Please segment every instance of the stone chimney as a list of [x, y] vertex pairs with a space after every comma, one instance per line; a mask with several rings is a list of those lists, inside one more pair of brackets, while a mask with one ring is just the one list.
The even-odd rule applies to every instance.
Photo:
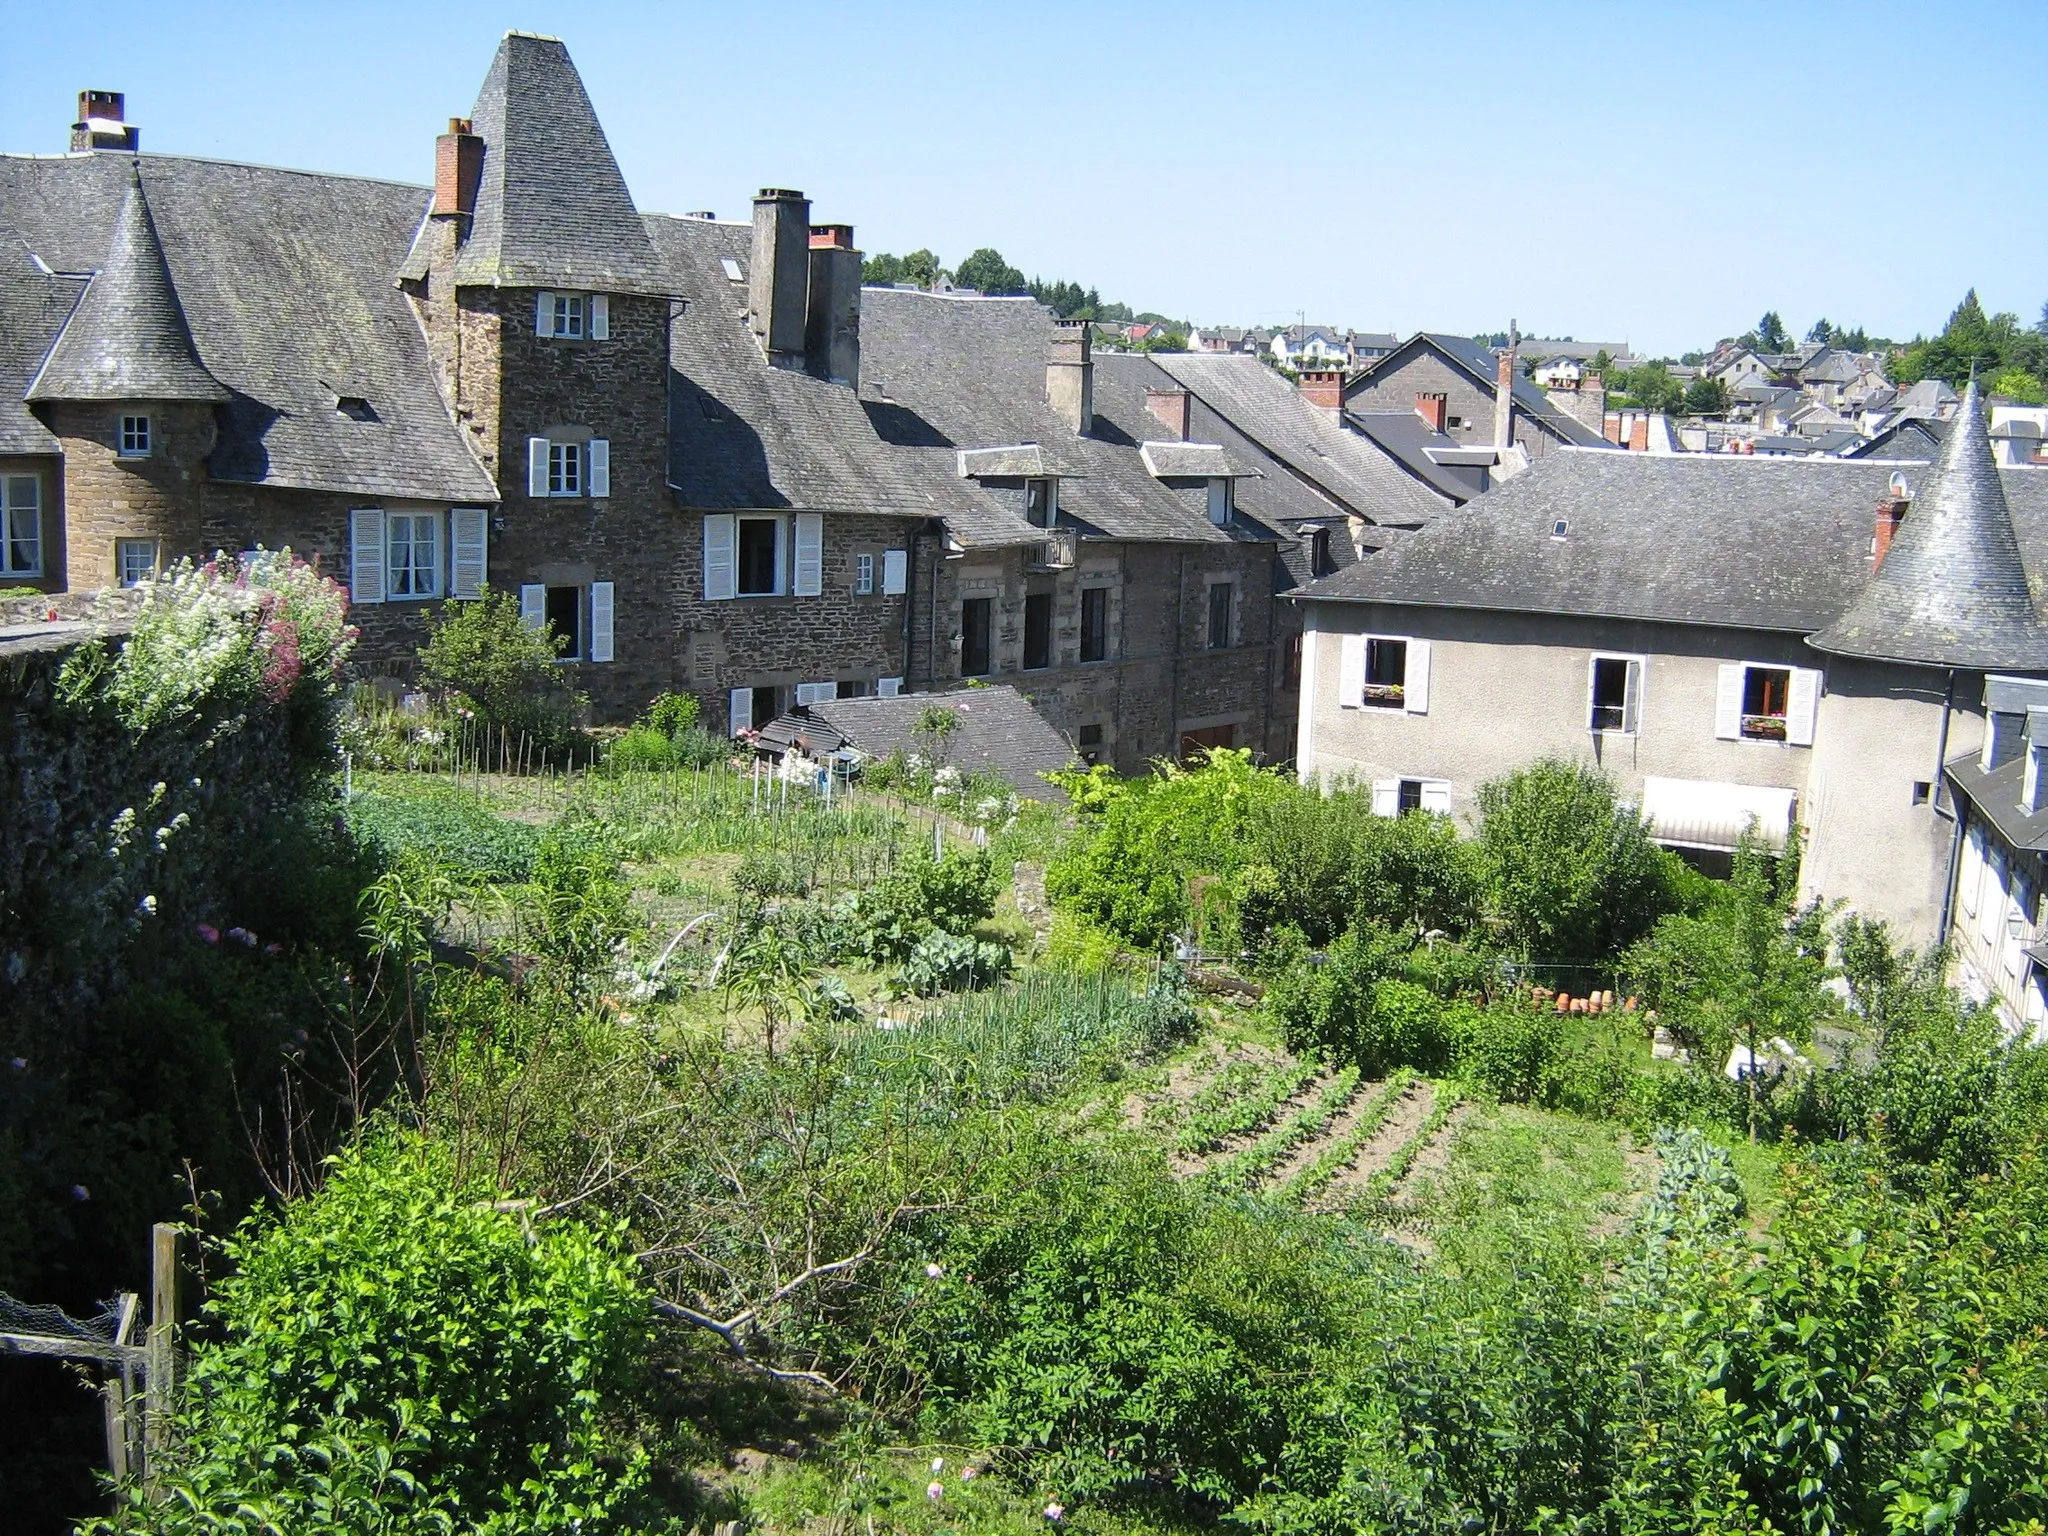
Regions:
[[799, 370], [803, 369], [810, 264], [808, 199], [799, 191], [769, 188], [760, 190], [754, 201], [749, 287], [751, 328], [773, 366]]
[[1341, 370], [1305, 370], [1299, 374], [1298, 389], [1302, 399], [1315, 406], [1332, 411], [1342, 410], [1344, 375]]
[[1053, 410], [1080, 436], [1090, 435], [1093, 422], [1093, 374], [1091, 331], [1087, 320], [1055, 320], [1046, 373], [1046, 397]]
[[1175, 441], [1188, 441], [1191, 430], [1191, 394], [1187, 389], [1169, 388], [1147, 388], [1146, 405], [1149, 413], [1165, 426]]
[[1448, 412], [1448, 395], [1442, 392], [1419, 392], [1415, 398], [1415, 409], [1417, 413], [1433, 432], [1442, 433], [1447, 430]]
[[1508, 346], [1500, 355], [1497, 363], [1496, 394], [1494, 414], [1494, 445], [1504, 453], [1513, 444], [1513, 388], [1517, 377], [1519, 336], [1515, 322], [1511, 320]]
[[474, 132], [471, 119], [450, 118], [447, 132], [437, 137], [434, 198], [430, 213], [436, 217], [473, 216], [483, 168], [485, 140]]
[[816, 377], [857, 388], [859, 373], [859, 332], [862, 258], [855, 246], [851, 225], [812, 226], [809, 231], [809, 281], [804, 351], [808, 368]]
[[1873, 573], [1882, 567], [1888, 551], [1910, 505], [1908, 498], [1894, 494], [1888, 494], [1878, 501], [1872, 547]]
[[78, 93], [78, 121], [71, 126], [70, 148], [72, 152], [111, 150], [133, 153], [139, 151], [139, 128], [125, 123], [125, 97], [123, 92], [88, 90]]

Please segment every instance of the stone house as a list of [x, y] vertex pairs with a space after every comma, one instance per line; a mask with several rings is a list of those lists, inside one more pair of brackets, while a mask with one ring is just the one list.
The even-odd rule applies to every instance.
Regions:
[[1305, 780], [1370, 782], [1387, 812], [1420, 806], [1471, 819], [1478, 785], [1548, 754], [1599, 766], [1641, 807], [1661, 842], [1721, 864], [1753, 820], [1765, 842], [1781, 847], [1795, 822], [1806, 832], [1802, 888], [1887, 920], [1902, 940], [1924, 947], [1944, 934], [1960, 825], [1943, 767], [1983, 748], [1985, 675], [2048, 675], [2048, 642], [2028, 582], [2048, 575], [2048, 474], [1995, 467], [1975, 388], [1930, 470], [1845, 460], [1553, 452], [1512, 483], [1297, 595], [1308, 611], [1297, 766]]
[[[1442, 397], [1442, 419], [1436, 426], [1462, 447], [1503, 449], [1519, 445], [1525, 458], [1536, 461], [1560, 446], [1605, 447], [1603, 435], [1558, 407], [1531, 381], [1521, 376], [1514, 347], [1500, 354], [1468, 338], [1427, 332], [1416, 335], [1344, 383], [1344, 408], [1355, 415], [1408, 413], [1420, 399]], [[1508, 409], [1500, 409], [1504, 389]]]

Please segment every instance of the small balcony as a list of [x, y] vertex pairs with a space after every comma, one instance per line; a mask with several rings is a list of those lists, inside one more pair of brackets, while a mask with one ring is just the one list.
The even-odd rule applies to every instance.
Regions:
[[1030, 547], [1027, 556], [1028, 569], [1035, 572], [1057, 571], [1071, 569], [1076, 563], [1078, 540], [1076, 532], [1070, 529], [1049, 529], [1046, 539]]

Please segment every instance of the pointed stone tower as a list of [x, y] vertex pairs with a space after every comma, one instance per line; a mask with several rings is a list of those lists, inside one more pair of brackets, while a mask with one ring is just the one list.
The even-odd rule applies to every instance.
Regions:
[[1932, 472], [1906, 514], [1868, 585], [1833, 624], [1808, 639], [1813, 647], [1829, 655], [1955, 669], [2029, 671], [2048, 668], [2048, 629], [2040, 620], [1989, 441], [1981, 393], [1973, 377]]
[[127, 191], [102, 262], [25, 396], [64, 447], [63, 585], [89, 589], [134, 580], [159, 568], [168, 553], [193, 551], [202, 544], [197, 486], [206, 479], [205, 461], [217, 440], [215, 409], [233, 396], [208, 371], [193, 340], [158, 233], [138, 166], [131, 166]]

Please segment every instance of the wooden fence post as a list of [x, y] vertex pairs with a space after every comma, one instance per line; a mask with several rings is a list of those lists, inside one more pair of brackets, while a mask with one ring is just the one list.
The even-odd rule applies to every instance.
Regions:
[[153, 1476], [158, 1456], [168, 1447], [176, 1397], [176, 1333], [179, 1311], [179, 1227], [161, 1222], [151, 1228], [151, 1321], [147, 1339], [148, 1361], [146, 1375], [145, 1470]]

